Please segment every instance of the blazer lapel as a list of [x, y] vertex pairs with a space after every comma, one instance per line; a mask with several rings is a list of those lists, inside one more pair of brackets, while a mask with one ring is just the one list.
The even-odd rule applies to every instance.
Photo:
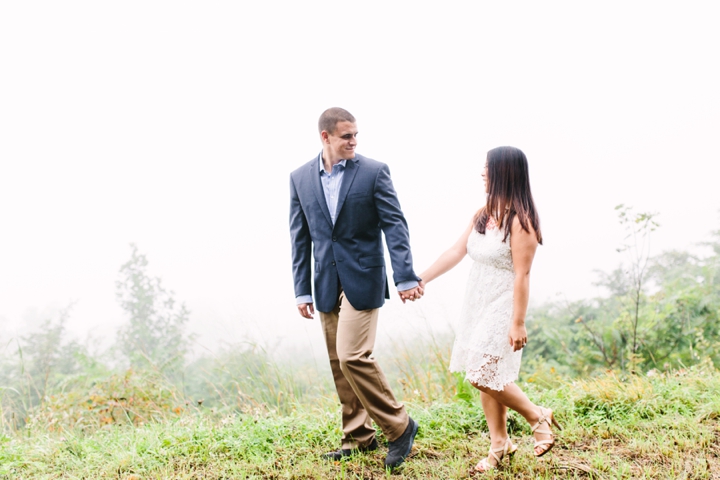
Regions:
[[332, 221], [322, 187], [320, 178], [319, 165], [322, 153], [321, 152], [317, 159], [310, 164], [310, 175], [312, 187], [320, 208], [320, 209], [331, 227], [331, 229], [333, 225]]
[[346, 161], [346, 166], [343, 174], [342, 183], [338, 196], [338, 201], [335, 218], [338, 219], [348, 193], [359, 167], [357, 158]]

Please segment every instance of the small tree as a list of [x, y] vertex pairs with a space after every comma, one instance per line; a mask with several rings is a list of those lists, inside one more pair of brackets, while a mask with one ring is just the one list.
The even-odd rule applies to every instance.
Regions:
[[645, 212], [635, 213], [631, 207], [621, 204], [615, 207], [618, 213], [620, 222], [626, 233], [624, 243], [616, 250], [627, 255], [626, 273], [629, 287], [627, 295], [630, 305], [630, 357], [632, 368], [636, 367], [638, 350], [640, 346], [640, 340], [638, 336], [638, 331], [640, 323], [640, 310], [643, 299], [650, 256], [650, 235], [659, 225], [654, 219], [658, 214]]
[[184, 332], [189, 316], [189, 311], [184, 304], [178, 305], [174, 298], [174, 292], [165, 290], [160, 278], [150, 276], [147, 271], [148, 261], [144, 254], [140, 254], [136, 245], [131, 243], [132, 254], [130, 260], [120, 268], [120, 278], [116, 283], [116, 296], [121, 306], [129, 316], [129, 321], [118, 331], [117, 347], [128, 359], [132, 367], [153, 367], [165, 372], [170, 373], [178, 371], [184, 362], [184, 357], [188, 350], [190, 339]]
[[541, 359], [558, 368], [576, 374], [583, 374], [603, 369], [638, 370], [682, 368], [709, 360], [720, 367], [720, 231], [713, 232], [711, 241], [700, 244], [711, 249], [708, 256], [684, 251], [668, 251], [648, 259], [649, 239], [645, 238], [657, 225], [649, 214], [634, 214], [621, 207], [629, 231], [624, 246], [617, 250], [628, 254], [625, 264], [609, 273], [600, 272], [600, 280], [596, 283], [609, 291], [610, 296], [572, 302], [553, 302], [532, 309], [528, 316], [529, 336], [534, 339], [527, 346], [527, 356]]
[[633, 371], [642, 360], [640, 350], [643, 345], [644, 335], [653, 325], [654, 319], [652, 314], [643, 315], [642, 307], [645, 301], [650, 255], [650, 234], [659, 226], [655, 220], [656, 213], [635, 213], [632, 208], [621, 204], [616, 207], [620, 223], [625, 231], [625, 237], [617, 252], [625, 254], [626, 260], [620, 267], [609, 273], [599, 272], [599, 279], [596, 285], [606, 288], [610, 293], [609, 298], [598, 298], [591, 302], [577, 302], [566, 307], [567, 322], [572, 322], [577, 344], [573, 350], [579, 353], [578, 364], [589, 364], [602, 365], [606, 368], [619, 368], [624, 371], [628, 360]]
[[68, 306], [43, 321], [37, 329], [3, 344], [3, 350], [0, 355], [0, 425], [5, 421], [15, 427], [22, 425], [29, 410], [43, 403], [47, 397], [60, 389], [64, 381], [78, 373], [81, 368], [81, 358], [87, 354], [85, 348], [76, 341], [67, 339], [65, 327], [72, 306]]
[[21, 336], [18, 351], [19, 357], [22, 361], [21, 366], [28, 383], [29, 389], [34, 391], [38, 400], [32, 403], [39, 403], [53, 386], [63, 377], [75, 373], [79, 370], [78, 356], [84, 353], [83, 347], [74, 340], [66, 341], [65, 336], [65, 323], [69, 317], [70, 307], [59, 312], [59, 319], [55, 323], [50, 319], [46, 319], [36, 332]]

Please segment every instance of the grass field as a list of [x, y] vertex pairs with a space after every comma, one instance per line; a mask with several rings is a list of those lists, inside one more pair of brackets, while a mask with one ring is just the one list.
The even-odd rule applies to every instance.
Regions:
[[[0, 438], [0, 478], [15, 479], [100, 478], [135, 479], [291, 479], [467, 478], [470, 468], [486, 454], [490, 442], [477, 395], [447, 379], [444, 396], [410, 386], [403, 380], [406, 408], [421, 426], [413, 452], [403, 467], [390, 475], [382, 468], [386, 447], [370, 455], [360, 455], [341, 462], [322, 462], [317, 456], [336, 447], [340, 435], [339, 412], [334, 395], [321, 396], [278, 409], [261, 404], [241, 412], [230, 413], [191, 406], [169, 409], [170, 414], [141, 422], [111, 423], [91, 428], [69, 428], [57, 421], [51, 432], [45, 419], [68, 414], [64, 410], [42, 411], [23, 429], [6, 429]], [[707, 479], [720, 478], [720, 374], [708, 365], [666, 374], [622, 377], [612, 373], [581, 381], [554, 380], [551, 385], [538, 380], [521, 384], [535, 402], [553, 409], [564, 428], [553, 451], [538, 461], [532, 454], [532, 439], [528, 425], [517, 416], [510, 416], [511, 438], [521, 446], [512, 463], [499, 471], [492, 478]]]

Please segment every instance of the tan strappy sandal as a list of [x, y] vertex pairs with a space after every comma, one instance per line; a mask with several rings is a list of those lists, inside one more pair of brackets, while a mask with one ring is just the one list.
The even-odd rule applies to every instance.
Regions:
[[[536, 433], [550, 435], [551, 439], [537, 440], [536, 439], [534, 447], [536, 449], [539, 447], [544, 447], [542, 451], [539, 454], [535, 449], [535, 456], [539, 458], [546, 454], [554, 447], [555, 441], [555, 436], [550, 427], [554, 426], [561, 431], [561, 427], [555, 419], [552, 410], [540, 407], [540, 417], [537, 423], [531, 427], [532, 433]], [[543, 424], [547, 424], [547, 429], [541, 429]]]
[[[483, 473], [497, 469], [500, 465], [502, 460], [506, 457], [510, 460], [515, 452], [516, 452], [518, 447], [511, 443], [509, 436], [502, 447], [495, 449], [490, 448], [488, 457], [481, 460], [474, 468], [474, 472]], [[496, 461], [496, 465], [491, 465], [488, 460], [492, 456]]]

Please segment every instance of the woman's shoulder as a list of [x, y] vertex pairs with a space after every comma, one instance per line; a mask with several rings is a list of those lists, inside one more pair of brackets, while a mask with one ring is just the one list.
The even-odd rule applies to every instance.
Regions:
[[518, 215], [514, 215], [511, 226], [510, 231], [511, 236], [520, 237], [526, 236], [530, 237], [537, 238], [537, 234], [530, 220], [526, 219], [525, 225], [522, 224], [521, 220]]

